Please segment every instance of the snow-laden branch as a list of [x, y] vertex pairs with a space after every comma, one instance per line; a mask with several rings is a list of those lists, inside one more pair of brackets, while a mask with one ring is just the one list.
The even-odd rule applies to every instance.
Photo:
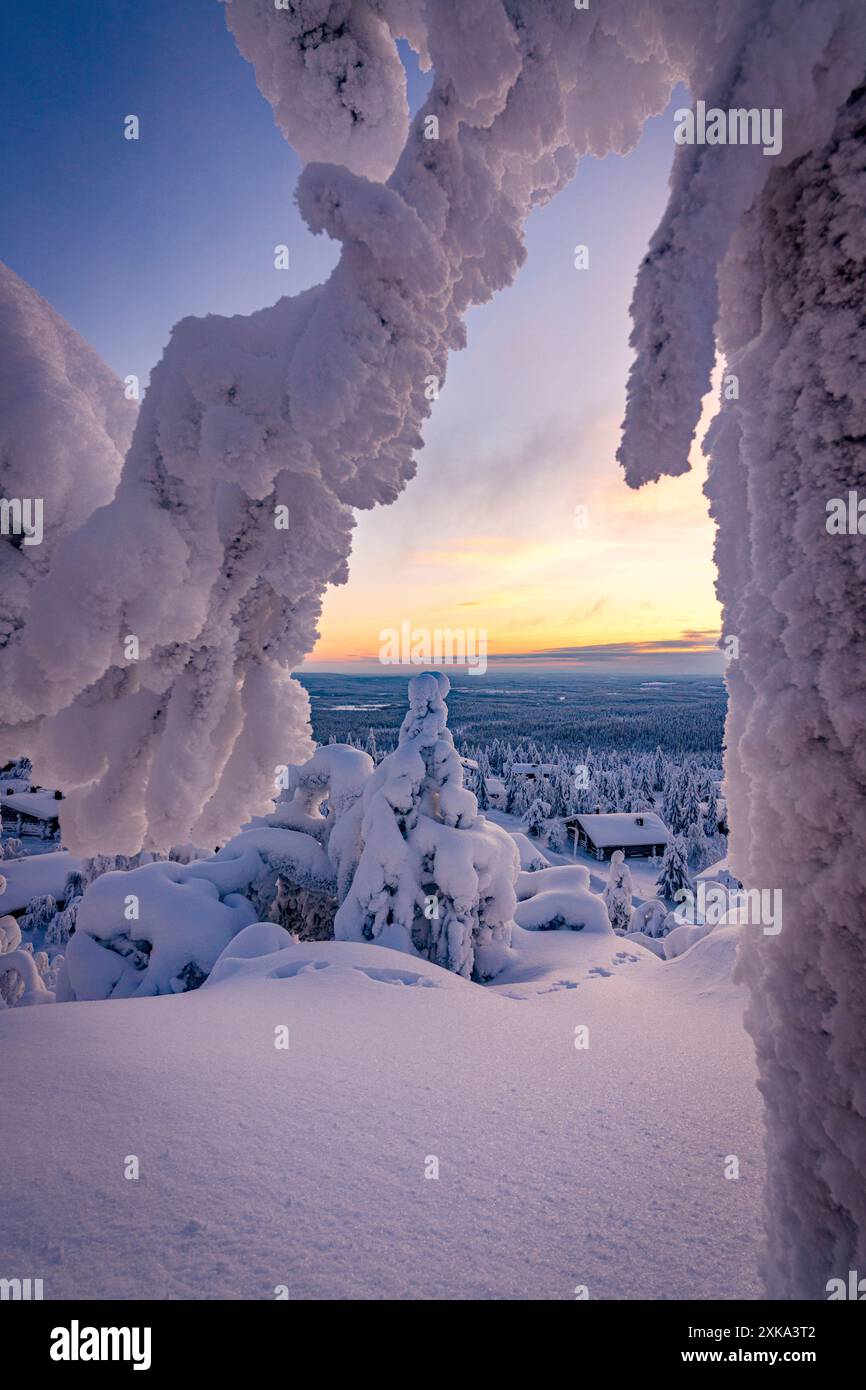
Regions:
[[[0, 496], [12, 508], [0, 534], [0, 672], [12, 672], [13, 653], [21, 639], [34, 585], [47, 573], [58, 544], [112, 498], [134, 428], [136, 412], [117, 379], [96, 353], [45, 300], [0, 262]], [[17, 723], [29, 715], [31, 706], [21, 700], [15, 681], [0, 678], [0, 704], [3, 725]], [[21, 745], [21, 732], [5, 738], [0, 731], [0, 762], [16, 754]], [[22, 523], [39, 520], [35, 535], [26, 536]]]
[[716, 272], [734, 231], [776, 167], [790, 164], [827, 141], [840, 106], [866, 71], [866, 7], [858, 0], [776, 0], [763, 4], [747, 2], [726, 6], [708, 55], [701, 55], [691, 80], [693, 95], [712, 109], [779, 112], [781, 149], [768, 157], [761, 143], [714, 144], [684, 143], [677, 150], [668, 205], [639, 272], [632, 305], [634, 361], [630, 374], [623, 437], [618, 456], [632, 487], [689, 470], [688, 454], [714, 363], [717, 304]]

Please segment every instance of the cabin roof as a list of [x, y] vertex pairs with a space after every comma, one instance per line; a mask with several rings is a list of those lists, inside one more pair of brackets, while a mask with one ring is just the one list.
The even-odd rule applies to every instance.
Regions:
[[0, 800], [0, 806], [25, 814], [40, 820], [49, 820], [59, 817], [61, 802], [54, 797], [53, 791], [47, 790], [42, 790], [37, 792], [22, 792], [4, 796]]
[[[666, 844], [670, 834], [661, 819], [655, 812], [645, 811], [634, 813], [604, 813], [578, 814], [569, 818], [567, 824], [572, 825], [578, 823], [596, 846], [600, 848]], [[638, 824], [638, 819], [642, 820], [643, 824]]]

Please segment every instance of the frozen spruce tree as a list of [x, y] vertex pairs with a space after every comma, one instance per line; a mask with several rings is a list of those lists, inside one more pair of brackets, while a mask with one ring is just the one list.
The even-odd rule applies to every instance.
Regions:
[[632, 900], [633, 888], [632, 877], [622, 850], [615, 850], [611, 857], [608, 880], [603, 896], [613, 930], [628, 931], [632, 910]]
[[440, 673], [422, 673], [408, 682], [409, 709], [402, 723], [397, 748], [383, 758], [364, 787], [360, 828], [360, 853], [353, 878], [335, 919], [336, 939], [369, 941], [424, 957], [467, 978], [488, 979], [497, 974], [509, 957], [519, 858], [513, 838], [478, 813], [476, 798], [463, 786], [463, 768], [447, 726], [448, 678]]
[[715, 786], [711, 782], [703, 822], [703, 828], [705, 836], [711, 839], [718, 833], [719, 813], [718, 801]]
[[691, 887], [688, 862], [685, 844], [681, 836], [672, 836], [666, 847], [659, 876], [656, 882], [660, 897], [670, 901], [674, 899], [676, 893], [682, 889]]
[[532, 837], [537, 838], [544, 832], [546, 821], [551, 816], [551, 808], [549, 803], [541, 797], [535, 797], [526, 814], [526, 823], [528, 832]]
[[58, 910], [55, 898], [51, 894], [33, 898], [28, 904], [20, 924], [23, 932], [35, 932], [47, 929]]

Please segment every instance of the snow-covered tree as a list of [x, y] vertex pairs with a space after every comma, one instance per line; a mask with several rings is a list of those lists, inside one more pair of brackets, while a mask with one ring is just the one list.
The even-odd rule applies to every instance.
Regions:
[[700, 801], [693, 772], [687, 768], [683, 770], [682, 791], [680, 802], [681, 812], [681, 823], [682, 829], [676, 832], [688, 834], [691, 826], [698, 824], [702, 821], [702, 814]]
[[565, 854], [569, 852], [570, 846], [570, 838], [569, 833], [562, 819], [556, 819], [549, 828], [547, 836], [547, 845], [554, 853]]
[[82, 895], [67, 897], [65, 907], [51, 918], [45, 930], [44, 947], [65, 947], [74, 931], [79, 907], [82, 901]]
[[276, 878], [276, 892], [265, 919], [281, 926], [299, 940], [321, 940], [332, 939], [334, 934], [333, 928], [335, 904], [331, 895], [296, 885], [287, 873], [279, 873]]
[[490, 759], [484, 750], [480, 750], [477, 757], [478, 767], [477, 785], [475, 793], [479, 810], [483, 812], [490, 808], [490, 800], [487, 787], [487, 780], [491, 773]]
[[649, 771], [649, 778], [651, 785], [651, 790], [661, 792], [665, 787], [667, 776], [667, 760], [660, 746], [658, 744], [652, 759], [651, 767]]
[[689, 827], [685, 836], [685, 852], [689, 865], [698, 872], [708, 863], [709, 848], [701, 821], [694, 821]]
[[56, 914], [58, 909], [56, 899], [51, 895], [44, 895], [32, 899], [28, 904], [25, 912], [20, 921], [22, 931], [29, 933], [43, 931], [47, 928]]
[[83, 877], [79, 871], [75, 870], [68, 875], [66, 884], [63, 893], [63, 900], [67, 906], [73, 898], [79, 897], [83, 896], [85, 885]]
[[608, 878], [603, 896], [612, 927], [616, 930], [628, 931], [632, 910], [633, 885], [631, 873], [622, 850], [615, 850], [611, 856]]
[[543, 834], [547, 820], [550, 816], [551, 810], [549, 802], [541, 796], [536, 796], [528, 807], [525, 817], [525, 822], [528, 834], [534, 838], [538, 838]]
[[657, 883], [660, 896], [670, 902], [679, 890], [691, 887], [688, 863], [684, 840], [679, 836], [672, 836], [667, 843]]
[[448, 678], [438, 673], [424, 673], [409, 681], [409, 709], [400, 730], [398, 747], [383, 759], [365, 785], [362, 801], [361, 851], [352, 881], [335, 917], [335, 934], [338, 939], [368, 940], [423, 956], [462, 975], [482, 979], [495, 975], [508, 959], [519, 857], [511, 836], [478, 814], [475, 798], [463, 785], [463, 768], [447, 726]]

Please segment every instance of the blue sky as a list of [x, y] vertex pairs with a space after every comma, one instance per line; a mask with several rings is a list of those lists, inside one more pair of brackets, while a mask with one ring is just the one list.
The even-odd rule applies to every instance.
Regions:
[[[447, 383], [428, 427], [418, 477], [392, 507], [361, 516], [348, 588], [328, 594], [315, 663], [331, 666], [375, 656], [379, 630], [406, 617], [438, 627], [473, 622], [490, 630], [492, 653], [608, 646], [617, 665], [661, 639], [680, 644], [659, 669], [720, 670], [717, 655], [694, 654], [717, 622], [710, 559], [711, 534], [697, 476], [668, 480], [637, 496], [623, 488], [614, 458], [630, 354], [628, 305], [636, 269], [664, 206], [678, 93], [668, 112], [649, 123], [637, 151], [625, 159], [585, 160], [571, 186], [528, 220], [528, 261], [514, 286], [469, 315], [469, 349], [452, 359]], [[90, 0], [43, 9], [26, 0], [8, 0], [0, 73], [0, 110], [6, 135], [5, 208], [0, 256], [64, 315], [122, 378], [134, 372], [144, 384], [176, 321], [188, 314], [247, 313], [324, 279], [337, 259], [334, 244], [308, 233], [293, 203], [299, 166], [233, 42], [217, 0]], [[427, 84], [407, 50], [411, 105], [418, 106]], [[590, 271], [575, 272], [572, 249], [579, 242], [590, 246]], [[585, 535], [576, 535], [573, 518], [578, 505], [588, 505], [593, 524]], [[291, 270], [274, 269], [273, 246], [285, 242], [291, 248]], [[124, 116], [140, 117], [141, 139], [123, 139]], [[403, 608], [394, 611], [394, 572], [402, 575]]]

